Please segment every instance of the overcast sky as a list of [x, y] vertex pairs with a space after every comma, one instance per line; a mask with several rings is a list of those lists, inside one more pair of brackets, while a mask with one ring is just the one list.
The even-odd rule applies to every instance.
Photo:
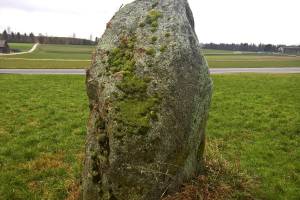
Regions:
[[[300, 0], [189, 0], [192, 9], [194, 14], [196, 25], [196, 30], [200, 42], [205, 43], [211, 42], [220, 43], [239, 43], [243, 42], [254, 43], [295, 44], [300, 45]], [[36, 35], [40, 33], [55, 36], [71, 36], [76, 32], [76, 37], [89, 38], [91, 34], [95, 37], [99, 37], [103, 33], [106, 24], [109, 20], [122, 4], [130, 3], [134, 0], [33, 0], [0, 0], [0, 30], [1, 32], [9, 26], [13, 32], [34, 32]]]

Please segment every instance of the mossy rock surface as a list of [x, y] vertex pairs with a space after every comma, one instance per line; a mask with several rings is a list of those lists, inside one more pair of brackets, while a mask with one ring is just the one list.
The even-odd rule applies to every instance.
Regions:
[[111, 20], [107, 29], [100, 40], [91, 66], [87, 71], [86, 84], [90, 107], [90, 115], [87, 127], [86, 153], [83, 173], [82, 188], [82, 199], [87, 200], [159, 200], [162, 195], [174, 192], [183, 181], [192, 177], [201, 169], [205, 135], [205, 126], [211, 99], [212, 83], [209, 75], [207, 63], [201, 52], [199, 43], [194, 30], [194, 22], [192, 13], [186, 0], [137, 0], [120, 9]]

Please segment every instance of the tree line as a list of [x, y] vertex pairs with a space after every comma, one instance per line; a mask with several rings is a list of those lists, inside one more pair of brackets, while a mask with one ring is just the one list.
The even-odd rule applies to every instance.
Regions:
[[280, 47], [284, 47], [286, 45], [281, 45], [263, 44], [258, 44], [260, 45], [244, 43], [238, 44], [227, 44], [223, 43], [217, 44], [213, 43], [203, 44], [203, 48], [208, 49], [224, 50], [239, 51], [259, 52], [278, 52], [278, 50]]
[[95, 41], [85, 39], [66, 37], [59, 37], [45, 36], [41, 34], [37, 35], [36, 37], [33, 33], [27, 34], [26, 33], [22, 34], [18, 32], [16, 33], [13, 32], [9, 33], [5, 30], [0, 35], [0, 39], [5, 40], [9, 43], [37, 43], [37, 42], [41, 44], [61, 44], [80, 45], [96, 45]]

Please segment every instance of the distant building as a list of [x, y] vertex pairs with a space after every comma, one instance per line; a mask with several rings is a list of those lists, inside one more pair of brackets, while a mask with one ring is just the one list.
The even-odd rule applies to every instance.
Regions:
[[0, 40], [0, 53], [9, 53], [10, 51], [8, 44], [6, 40]]
[[281, 47], [278, 49], [281, 53], [286, 54], [300, 54], [300, 47], [295, 46], [292, 46], [288, 47]]

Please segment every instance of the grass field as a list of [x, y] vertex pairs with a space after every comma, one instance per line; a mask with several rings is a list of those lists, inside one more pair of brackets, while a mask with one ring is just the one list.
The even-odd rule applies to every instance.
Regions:
[[0, 75], [0, 117], [0, 199], [64, 199], [76, 184], [75, 180], [80, 174], [80, 160], [84, 148], [85, 128], [88, 110], [85, 93], [84, 78], [77, 76], [22, 76]]
[[225, 76], [217, 75], [213, 76], [215, 87], [212, 108], [208, 125], [208, 129], [207, 133], [210, 140], [215, 140], [219, 141], [221, 151], [226, 159], [235, 163], [261, 182], [260, 189], [257, 193], [266, 199], [299, 199], [300, 195], [300, 145], [300, 75], [240, 75]]
[[[36, 50], [33, 53], [20, 55], [0, 56], [0, 68], [14, 69], [21, 68], [26, 69], [33, 68], [46, 69], [50, 68], [54, 69], [63, 68], [61, 69], [68, 68], [85, 68], [89, 66], [92, 53], [94, 47], [86, 45], [45, 45], [43, 44], [38, 46]], [[27, 46], [22, 44], [18, 44], [21, 46]]]
[[9, 43], [9, 47], [13, 49], [18, 49], [22, 52], [25, 52], [30, 50], [33, 46], [33, 44], [31, 43]]
[[237, 55], [232, 54], [224, 55], [226, 54], [223, 54], [219, 55], [206, 55], [206, 58], [208, 62], [210, 68], [248, 68], [259, 67], [257, 68], [264, 67], [300, 67], [300, 56], [291, 56], [271, 55], [267, 55], [249, 54], [243, 55], [245, 54], [235, 54]]
[[[39, 45], [37, 49], [33, 53], [21, 55], [0, 56], [0, 69], [23, 68], [38, 68], [42, 69], [53, 68], [85, 68], [89, 66], [92, 53], [95, 47], [86, 45]], [[217, 50], [203, 49], [204, 53], [209, 64], [210, 68], [224, 68], [263, 67], [300, 67], [300, 56], [290, 56], [272, 55], [252, 53], [237, 53], [233, 51]], [[19, 48], [25, 51], [31, 48], [32, 44], [19, 44], [15, 43], [10, 45], [14, 48]]]
[[30, 54], [16, 55], [12, 56], [8, 56], [6, 57], [13, 58], [21, 58], [42, 59], [58, 59], [77, 60], [89, 60], [91, 59], [92, 51], [93, 51], [95, 47], [94, 46], [86, 45], [64, 45], [44, 44], [40, 44], [34, 52]]
[[[84, 76], [66, 76], [0, 75], [0, 117], [0, 199], [63, 199], [77, 191], [78, 180], [81, 170], [80, 166], [84, 149], [85, 127], [88, 111], [87, 98], [85, 94]], [[258, 189], [252, 192], [255, 199], [299, 199], [300, 195], [299, 187], [300, 181], [300, 147], [300, 75], [214, 75], [214, 93], [207, 133], [208, 137], [208, 146], [216, 144], [208, 149], [213, 150], [219, 148], [221, 156], [225, 158], [237, 168], [250, 174], [258, 184]], [[230, 174], [225, 177], [235, 185], [237, 181], [234, 175]], [[217, 172], [221, 173], [219, 167]]]
[[203, 53], [206, 54], [232, 54], [236, 52], [234, 51], [226, 50], [222, 50], [210, 49], [202, 49]]
[[50, 60], [44, 59], [46, 60], [41, 59], [39, 60], [18, 58], [18, 59], [12, 58], [14, 59], [8, 58], [1, 58], [0, 56], [0, 69], [51, 69], [64, 69], [71, 68], [69, 69], [85, 68], [89, 66], [91, 62], [92, 61], [83, 61], [79, 60], [77, 61], [71, 60]]

